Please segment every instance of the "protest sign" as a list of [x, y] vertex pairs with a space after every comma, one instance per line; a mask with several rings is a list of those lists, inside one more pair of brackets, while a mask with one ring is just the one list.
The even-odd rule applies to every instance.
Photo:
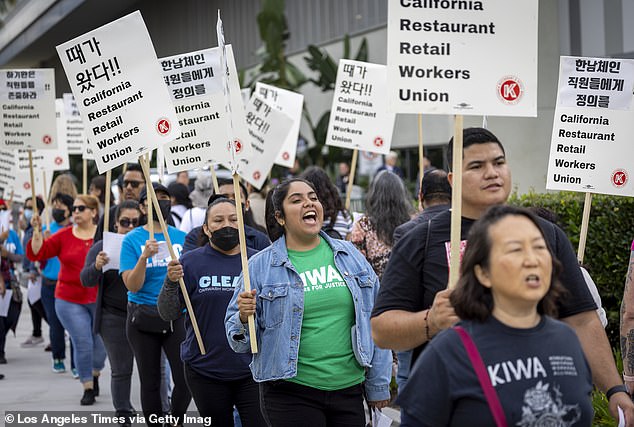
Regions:
[[326, 141], [327, 145], [387, 154], [390, 149], [395, 117], [395, 113], [388, 113], [385, 101], [386, 95], [386, 66], [350, 60], [340, 60], [338, 70]]
[[[246, 119], [248, 134], [247, 145], [236, 150], [235, 157], [237, 166], [236, 171], [242, 178], [257, 188], [261, 188], [269, 173], [285, 139], [293, 124], [293, 120], [284, 113], [266, 102], [254, 93], [246, 107]], [[225, 167], [230, 168], [226, 163]]]
[[597, 193], [627, 196], [634, 196], [634, 186], [631, 181], [633, 169], [630, 160], [634, 154], [634, 147], [630, 141], [634, 132], [634, 108], [632, 104], [634, 83], [634, 60], [597, 58], [561, 57], [558, 94], [552, 136], [546, 189]]
[[377, 153], [362, 151], [358, 159], [358, 167], [357, 174], [362, 175], [373, 177], [376, 173], [379, 168], [383, 165], [383, 161], [382, 156]]
[[[33, 182], [31, 179], [29, 170], [24, 171], [14, 172], [15, 176], [15, 179], [11, 187], [14, 192], [14, 201], [19, 202], [24, 202], [25, 198], [32, 197], [33, 191], [36, 195], [43, 196], [42, 192], [44, 188], [50, 189], [52, 183], [53, 173], [48, 173], [45, 177], [40, 173], [33, 174]], [[43, 182], [45, 178], [47, 182]]]
[[258, 82], [255, 88], [255, 93], [268, 103], [284, 113], [293, 120], [292, 126], [287, 136], [280, 149], [280, 151], [275, 161], [276, 164], [289, 168], [293, 167], [295, 160], [303, 107], [304, 96], [300, 94], [273, 86]]
[[25, 69], [23, 70], [1, 70], [0, 75], [0, 102], [2, 106], [2, 113], [0, 147], [11, 149], [51, 149], [56, 148], [55, 96], [54, 69]]
[[[163, 75], [170, 92], [176, 111], [181, 129], [180, 137], [163, 146], [167, 167], [169, 173], [205, 167], [211, 162], [228, 162], [231, 156], [227, 146], [228, 139], [223, 87], [220, 47], [160, 59]], [[244, 120], [243, 106], [241, 98], [237, 72], [231, 46], [227, 45], [227, 59], [229, 70], [229, 83], [232, 88], [231, 94], [232, 112], [239, 114], [235, 121]]]
[[74, 155], [83, 154], [85, 150], [86, 140], [85, 127], [81, 117], [81, 115], [74, 97], [72, 93], [64, 93], [62, 98], [64, 107], [65, 125], [65, 138], [67, 143], [68, 153]]
[[511, 3], [506, 0], [468, 1], [426, 0], [388, 1], [388, 28], [387, 79], [389, 111], [397, 113], [459, 114], [466, 115], [537, 116], [537, 34], [538, 0], [516, 0]]
[[14, 185], [16, 172], [16, 164], [15, 155], [13, 150], [0, 150], [0, 186], [3, 190], [3, 197], [8, 197]]
[[102, 173], [129, 161], [135, 161], [141, 155], [179, 136], [180, 128], [152, 43], [140, 13], [137, 11], [58, 46], [57, 50], [84, 122], [86, 135], [94, 152], [97, 169]]
[[[57, 147], [54, 151], [43, 149], [32, 150], [32, 159], [34, 170], [44, 170], [49, 171], [68, 170], [70, 167], [67, 148], [67, 142], [65, 136], [65, 121], [63, 103], [62, 99], [56, 99], [55, 104], [56, 111]], [[28, 150], [18, 149], [15, 153], [15, 159], [17, 163], [17, 169], [21, 171], [29, 171], [29, 159]]]

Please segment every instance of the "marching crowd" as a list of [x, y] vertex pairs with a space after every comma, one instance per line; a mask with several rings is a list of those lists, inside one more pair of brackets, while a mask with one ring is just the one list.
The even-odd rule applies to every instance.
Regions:
[[[201, 416], [210, 417], [214, 426], [365, 426], [365, 402], [373, 414], [391, 403], [390, 382], [396, 377], [402, 426], [539, 426], [590, 426], [594, 417], [590, 394], [594, 385], [606, 394], [613, 417], [622, 409], [628, 426], [634, 426], [634, 405], [617, 369], [600, 319], [590, 277], [580, 267], [565, 233], [556, 225], [532, 211], [505, 205], [513, 184], [504, 146], [492, 132], [481, 128], [464, 129], [463, 168], [460, 174], [432, 168], [424, 174], [418, 195], [420, 210], [415, 212], [394, 158], [372, 179], [365, 201], [365, 213], [355, 217], [344, 208], [340, 190], [323, 169], [313, 166], [261, 192], [240, 184], [242, 204], [236, 202], [232, 180], [219, 180], [216, 192], [210, 178], [200, 177], [192, 187], [185, 171], [171, 185], [152, 184], [160, 209], [151, 212], [151, 195], [139, 165], [129, 164], [119, 181], [119, 202], [110, 208], [108, 225], [104, 223], [105, 197], [112, 197], [101, 176], [92, 181], [89, 195], [78, 194], [68, 175], [60, 175], [53, 184], [50, 202], [52, 221], [47, 225], [44, 200], [26, 200], [20, 222], [22, 241], [13, 229], [2, 234], [0, 294], [9, 288], [20, 294], [16, 273], [19, 262], [24, 280], [41, 281], [41, 299], [29, 306], [34, 330], [23, 346], [43, 344], [41, 321], [48, 322], [53, 373], [71, 369], [84, 387], [80, 405], [92, 405], [99, 396], [99, 376], [108, 359], [113, 409], [129, 423], [138, 408], [152, 426], [150, 415], [169, 413], [181, 420], [192, 399]], [[462, 235], [460, 277], [455, 289], [447, 289], [450, 261], [451, 185], [458, 176], [462, 179]], [[4, 338], [17, 321], [22, 300], [15, 299], [6, 317], [0, 317], [0, 363], [5, 363]], [[238, 223], [239, 213], [244, 217], [249, 277], [243, 276]], [[105, 231], [122, 235], [120, 254], [106, 253], [103, 239]], [[130, 396], [134, 362], [140, 377], [141, 408], [132, 407]], [[201, 351], [183, 292], [187, 294], [206, 351]], [[169, 240], [178, 259], [172, 259], [165, 247]], [[158, 215], [169, 224], [164, 236]], [[65, 332], [70, 337], [69, 353], [65, 347]], [[247, 322], [253, 316], [254, 336]], [[259, 352], [251, 354], [252, 340]]]

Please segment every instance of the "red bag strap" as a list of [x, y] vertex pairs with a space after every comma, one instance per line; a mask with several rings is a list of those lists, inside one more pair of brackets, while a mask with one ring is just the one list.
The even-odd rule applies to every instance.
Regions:
[[453, 328], [459, 335], [471, 362], [481, 386], [497, 427], [507, 427], [507, 423], [504, 412], [496, 392], [492, 385], [485, 366], [483, 362], [476, 346], [469, 334], [461, 326], [454, 326]]

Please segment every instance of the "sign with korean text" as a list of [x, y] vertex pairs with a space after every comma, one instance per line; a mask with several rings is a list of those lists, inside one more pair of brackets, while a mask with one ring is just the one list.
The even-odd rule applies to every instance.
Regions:
[[[221, 69], [220, 47], [160, 59], [163, 75], [175, 106], [181, 130], [180, 137], [163, 146], [168, 172], [170, 173], [204, 167], [211, 162], [227, 162], [231, 155], [227, 145], [228, 139], [225, 106]], [[232, 108], [244, 121], [244, 108], [241, 100], [238, 76], [231, 46], [227, 44], [226, 48], [229, 70], [229, 80], [232, 90]]]
[[94, 152], [97, 169], [102, 173], [128, 161], [135, 161], [141, 155], [180, 136], [180, 127], [152, 43], [140, 13], [137, 11], [56, 47], [84, 122], [86, 135]]
[[0, 103], [2, 103], [2, 113], [0, 147], [11, 149], [54, 149], [57, 145], [55, 110], [55, 96], [54, 69], [26, 69], [22, 70], [0, 70]]
[[557, 102], [555, 112], [547, 178], [547, 189], [597, 193], [625, 196], [634, 196], [634, 187], [632, 183], [634, 148], [631, 137], [634, 133], [634, 109], [633, 105], [634, 73], [634, 60], [624, 59], [561, 57]]
[[388, 51], [387, 55], [388, 77], [387, 81], [389, 110], [396, 113], [413, 113], [512, 116], [526, 116], [533, 117], [537, 115], [537, 56], [538, 0], [491, 0], [481, 1], [417, 0], [388, 1]]
[[382, 65], [349, 60], [340, 60], [338, 70], [326, 141], [327, 145], [386, 154], [390, 151], [391, 142], [395, 117], [395, 113], [389, 113], [385, 102], [386, 96], [386, 67]]
[[264, 100], [284, 113], [292, 119], [293, 123], [289, 133], [281, 148], [277, 158], [275, 160], [275, 164], [290, 168], [294, 165], [296, 155], [299, 132], [301, 122], [304, 96], [300, 94], [273, 86], [258, 82], [255, 88], [255, 93]]
[[[291, 118], [259, 97], [254, 93], [246, 107], [246, 120], [248, 133], [247, 146], [237, 145], [235, 157], [237, 164], [236, 172], [245, 180], [257, 188], [260, 189], [267, 177], [293, 123]], [[229, 169], [231, 164], [222, 164]]]
[[72, 93], [64, 93], [62, 99], [63, 99], [65, 123], [65, 133], [64, 133], [67, 144], [68, 153], [73, 155], [82, 154], [85, 150], [86, 141], [85, 128], [80, 113], [79, 109]]

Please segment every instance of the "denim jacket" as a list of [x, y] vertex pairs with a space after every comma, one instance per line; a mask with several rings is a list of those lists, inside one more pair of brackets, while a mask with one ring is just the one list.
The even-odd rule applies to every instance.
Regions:
[[[283, 235], [270, 246], [249, 259], [249, 271], [252, 289], [256, 290], [256, 312], [255, 316], [258, 350], [250, 365], [254, 379], [258, 382], [292, 378], [297, 375], [297, 363], [304, 308], [304, 286], [299, 274], [288, 258], [285, 239]], [[319, 233], [333, 250], [335, 264], [352, 295], [355, 311], [355, 325], [351, 328], [353, 352], [359, 364], [366, 369], [365, 387], [368, 401], [389, 400], [389, 385], [391, 377], [392, 361], [391, 352], [375, 346], [371, 336], [370, 316], [379, 288], [378, 278], [362, 254], [349, 242], [332, 239], [323, 232]], [[230, 346], [237, 352], [250, 352], [250, 339], [247, 325], [241, 323], [237, 303], [238, 294], [244, 291], [244, 283], [241, 275], [232, 299], [228, 305], [225, 321], [226, 333]]]

